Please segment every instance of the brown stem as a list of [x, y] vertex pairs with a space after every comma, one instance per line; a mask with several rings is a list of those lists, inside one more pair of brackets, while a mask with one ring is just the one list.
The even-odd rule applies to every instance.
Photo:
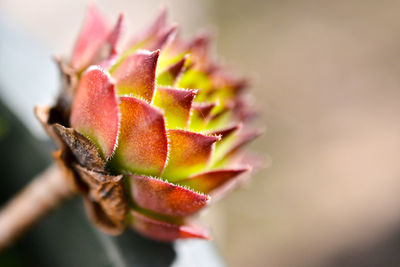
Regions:
[[0, 251], [1, 251], [8, 246], [27, 230], [37, 222], [50, 211], [55, 208], [66, 199], [74, 194], [74, 193], [58, 166], [54, 164], [37, 176], [33, 178], [32, 182], [25, 187], [25, 188], [0, 210]]

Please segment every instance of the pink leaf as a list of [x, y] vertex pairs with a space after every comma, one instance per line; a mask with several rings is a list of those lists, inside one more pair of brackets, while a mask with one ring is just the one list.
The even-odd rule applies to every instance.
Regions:
[[188, 224], [180, 225], [158, 220], [145, 215], [135, 211], [131, 211], [132, 216], [133, 218], [132, 225], [138, 232], [147, 237], [156, 240], [168, 242], [173, 241], [178, 239], [191, 238], [207, 239], [207, 240], [211, 239], [211, 238], [206, 230], [200, 226]]
[[229, 169], [215, 170], [202, 173], [193, 176], [183, 180], [176, 182], [180, 185], [187, 186], [203, 193], [207, 194], [217, 188], [236, 177], [241, 174], [249, 170], [249, 167], [243, 167], [245, 168]]
[[219, 137], [211, 136], [207, 136], [202, 134], [180, 130], [168, 130], [169, 148], [169, 158], [167, 166], [164, 171], [162, 176], [167, 178], [170, 181], [175, 181], [187, 177], [193, 173], [201, 171], [207, 164], [211, 156], [213, 148], [215, 142], [219, 140]]
[[237, 141], [232, 147], [230, 151], [228, 152], [226, 156], [230, 156], [234, 154], [244, 146], [258, 137], [263, 134], [264, 130], [260, 129], [250, 129], [252, 130], [241, 131], [238, 136]]
[[211, 32], [207, 31], [200, 34], [188, 44], [188, 48], [192, 56], [192, 60], [195, 65], [193, 66], [197, 69], [200, 69], [206, 72], [208, 72], [212, 70], [214, 63], [212, 58], [211, 49], [210, 43], [211, 43], [212, 36]]
[[130, 42], [129, 47], [136, 49], [141, 49], [154, 50], [163, 48], [168, 41], [172, 39], [177, 28], [175, 24], [168, 25], [167, 20], [167, 9], [162, 9], [156, 19], [151, 26], [146, 29], [134, 37]]
[[109, 47], [105, 47], [110, 51], [106, 51], [107, 54], [105, 59], [102, 60], [99, 64], [103, 69], [108, 70], [115, 64], [117, 63], [119, 58], [120, 58], [120, 46], [121, 38], [125, 24], [125, 17], [123, 13], [121, 13], [113, 29], [110, 33], [107, 40], [108, 43], [107, 43]]
[[101, 47], [106, 40], [109, 34], [109, 27], [107, 21], [94, 4], [91, 4], [88, 9], [85, 21], [82, 29], [74, 48], [70, 64], [76, 70], [80, 71], [89, 66], [94, 59], [97, 55]]
[[198, 91], [192, 90], [188, 90], [168, 88], [158, 87], [152, 104], [164, 110], [165, 118], [169, 129], [180, 128], [182, 129], [187, 127], [189, 122], [190, 112], [192, 105], [193, 100], [197, 92]]
[[108, 159], [112, 154], [115, 148], [118, 136], [119, 115], [118, 102], [114, 89], [114, 86], [111, 81], [109, 75], [96, 66], [92, 66], [81, 77], [72, 107], [70, 122], [73, 128], [91, 140], [98, 148], [101, 155], [104, 159]]
[[180, 217], [190, 216], [198, 211], [207, 205], [209, 197], [205, 195], [196, 193], [190, 190], [163, 181], [158, 179], [144, 176], [130, 175], [131, 180], [131, 191], [134, 202], [142, 208], [146, 209], [165, 215]]
[[115, 54], [118, 52], [122, 34], [125, 26], [125, 17], [123, 13], [122, 12], [119, 16], [116, 24], [111, 32], [108, 37], [108, 41], [111, 46], [111, 54]]
[[121, 120], [119, 144], [111, 163], [113, 167], [135, 173], [141, 173], [149, 175], [160, 175], [167, 159], [168, 143], [163, 115], [159, 110], [153, 107], [144, 101], [131, 97], [120, 97]]
[[158, 85], [169, 86], [174, 86], [176, 81], [178, 78], [184, 71], [188, 56], [185, 56], [177, 62], [171, 65], [162, 72], [157, 76], [157, 81]]
[[117, 66], [115, 70], [112, 70], [112, 75], [116, 81], [117, 93], [120, 95], [127, 95], [141, 98], [150, 103], [152, 99], [155, 87], [155, 78], [157, 62], [159, 55], [159, 50], [152, 52], [146, 51], [139, 51], [131, 55], [125, 59]]
[[151, 50], [161, 49], [173, 38], [175, 34], [177, 29], [177, 25], [173, 24], [160, 33], [154, 38], [150, 40], [140, 48], [144, 49]]
[[197, 103], [193, 104], [191, 116], [190, 121], [190, 129], [200, 131], [205, 129], [206, 125], [209, 121], [211, 118], [211, 112], [214, 108], [216, 105], [216, 103]]
[[133, 46], [136, 43], [155, 35], [161, 31], [163, 31], [167, 26], [168, 9], [164, 8], [160, 10], [160, 11], [153, 23], [147, 28], [139, 34], [136, 35], [131, 42]]
[[225, 128], [225, 129], [214, 131], [209, 132], [209, 135], [221, 136], [221, 141], [225, 138], [238, 131], [242, 127], [242, 123], [240, 123], [235, 125], [234, 125], [230, 127]]

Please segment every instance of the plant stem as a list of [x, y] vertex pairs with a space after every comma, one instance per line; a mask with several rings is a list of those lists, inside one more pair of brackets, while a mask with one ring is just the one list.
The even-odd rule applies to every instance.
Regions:
[[37, 222], [50, 211], [55, 208], [65, 200], [73, 195], [74, 193], [58, 166], [54, 164], [35, 177], [33, 179], [25, 188], [6, 204], [0, 211], [0, 251], [11, 245], [14, 241]]

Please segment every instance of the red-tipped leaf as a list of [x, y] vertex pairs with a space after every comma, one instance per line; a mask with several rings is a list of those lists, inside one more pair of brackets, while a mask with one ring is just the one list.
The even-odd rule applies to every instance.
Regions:
[[159, 34], [154, 38], [150, 40], [144, 45], [141, 48], [145, 49], [150, 50], [162, 49], [174, 36], [176, 32], [177, 28], [177, 25], [173, 24], [167, 28], [162, 32]]
[[91, 4], [88, 9], [86, 17], [80, 34], [74, 48], [70, 64], [76, 70], [80, 71], [90, 65], [90, 64], [97, 55], [101, 47], [105, 42], [109, 34], [109, 28], [108, 23], [104, 17], [97, 8], [94, 4]]
[[229, 181], [250, 169], [249, 167], [243, 167], [245, 168], [229, 169], [215, 170], [206, 172], [192, 176], [186, 179], [179, 181], [178, 184], [183, 186], [187, 186], [203, 193], [207, 194]]
[[118, 52], [121, 39], [125, 25], [125, 17], [123, 13], [121, 13], [118, 18], [117, 22], [108, 37], [108, 41], [111, 47], [111, 54], [115, 54]]
[[140, 98], [150, 103], [152, 99], [155, 87], [155, 78], [157, 62], [159, 55], [159, 50], [152, 52], [142, 50], [137, 52], [136, 52], [125, 59], [112, 71], [112, 75], [116, 81], [117, 93], [120, 95], [127, 95]]
[[136, 211], [131, 211], [132, 219], [132, 227], [140, 233], [145, 236], [156, 240], [168, 242], [173, 241], [177, 239], [194, 238], [205, 239], [209, 240], [211, 238], [207, 231], [203, 228], [197, 225], [188, 224], [180, 225], [158, 220], [147, 216]]
[[107, 53], [108, 53], [107, 57], [101, 62], [99, 64], [103, 69], [108, 70], [115, 64], [116, 64], [119, 57], [121, 39], [122, 39], [123, 30], [125, 26], [125, 17], [123, 13], [121, 13], [118, 18], [117, 22], [108, 37], [107, 41], [109, 45]]
[[129, 44], [130, 50], [127, 51], [133, 50], [140, 49], [154, 50], [163, 48], [174, 35], [176, 31], [176, 24], [170, 25], [167, 22], [167, 10], [163, 9], [159, 14], [156, 19], [151, 26], [135, 36], [134, 37]]
[[115, 93], [114, 86], [110, 79], [109, 75], [97, 67], [94, 66], [86, 71], [81, 77], [72, 107], [70, 121], [72, 127], [79, 132], [91, 140], [98, 148], [101, 155], [104, 159], [108, 159], [112, 154], [115, 148], [118, 139], [119, 115], [118, 101]]
[[190, 113], [192, 105], [193, 100], [197, 92], [194, 90], [188, 90], [158, 87], [152, 104], [164, 110], [164, 114], [167, 124], [167, 128], [172, 129], [180, 128], [182, 129], [187, 127], [189, 122]]
[[171, 65], [163, 71], [157, 76], [157, 81], [158, 85], [165, 86], [174, 86], [176, 81], [178, 78], [183, 72], [185, 68], [185, 65], [187, 61], [188, 56], [185, 56], [177, 62]]
[[177, 181], [183, 178], [185, 178], [194, 173], [201, 171], [207, 164], [211, 156], [215, 142], [219, 141], [219, 137], [213, 136], [207, 136], [202, 134], [181, 130], [168, 130], [169, 148], [169, 158], [168, 163], [163, 173], [163, 177], [165, 177], [170, 181]]
[[237, 141], [233, 146], [231, 150], [227, 153], [227, 156], [230, 156], [234, 154], [244, 146], [258, 137], [264, 133], [264, 130], [262, 129], [254, 129], [250, 130], [242, 131], [239, 135]]
[[238, 131], [242, 127], [242, 123], [241, 123], [228, 127], [224, 129], [213, 131], [209, 132], [210, 135], [214, 135], [219, 136], [221, 137], [221, 141], [225, 139], [225, 138]]
[[120, 97], [121, 119], [119, 144], [112, 159], [111, 165], [120, 169], [135, 173], [141, 173], [149, 175], [160, 175], [164, 167], [167, 157], [168, 147], [168, 143], [163, 115], [161, 111], [153, 107], [144, 101], [131, 97]]
[[194, 103], [193, 106], [190, 121], [190, 129], [198, 131], [201, 131], [205, 129], [207, 123], [211, 118], [211, 112], [214, 108], [216, 105], [216, 103]]
[[211, 32], [204, 32], [200, 34], [194, 39], [192, 41], [188, 46], [191, 54], [193, 58], [194, 67], [197, 69], [200, 69], [206, 72], [208, 72], [212, 69], [213, 65], [212, 59], [211, 56], [211, 47], [210, 45], [212, 36]]
[[177, 186], [159, 179], [144, 176], [130, 175], [131, 189], [131, 194], [135, 203], [141, 207], [164, 215], [179, 217], [189, 216], [195, 213], [208, 204], [209, 196], [197, 193], [179, 186]]

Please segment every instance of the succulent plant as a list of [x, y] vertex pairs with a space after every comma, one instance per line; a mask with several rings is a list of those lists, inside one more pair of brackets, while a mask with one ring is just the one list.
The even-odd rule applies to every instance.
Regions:
[[102, 230], [115, 235], [130, 226], [143, 235], [157, 240], [170, 241], [180, 238], [210, 238], [205, 229], [191, 222], [193, 216], [209, 204], [211, 198], [217, 199], [240, 183], [252, 167], [252, 157], [243, 153], [243, 146], [261, 133], [248, 125], [249, 120], [255, 115], [248, 103], [247, 80], [234, 75], [215, 59], [212, 53], [209, 34], [203, 33], [186, 43], [177, 33], [176, 24], [168, 24], [166, 10], [161, 12], [153, 24], [124, 45], [121, 40], [124, 29], [125, 17], [121, 14], [112, 28], [96, 7], [91, 5], [70, 60], [57, 58], [64, 86], [54, 107], [36, 107], [36, 114], [51, 137], [61, 146], [54, 155], [72, 186], [83, 195], [91, 218]]

